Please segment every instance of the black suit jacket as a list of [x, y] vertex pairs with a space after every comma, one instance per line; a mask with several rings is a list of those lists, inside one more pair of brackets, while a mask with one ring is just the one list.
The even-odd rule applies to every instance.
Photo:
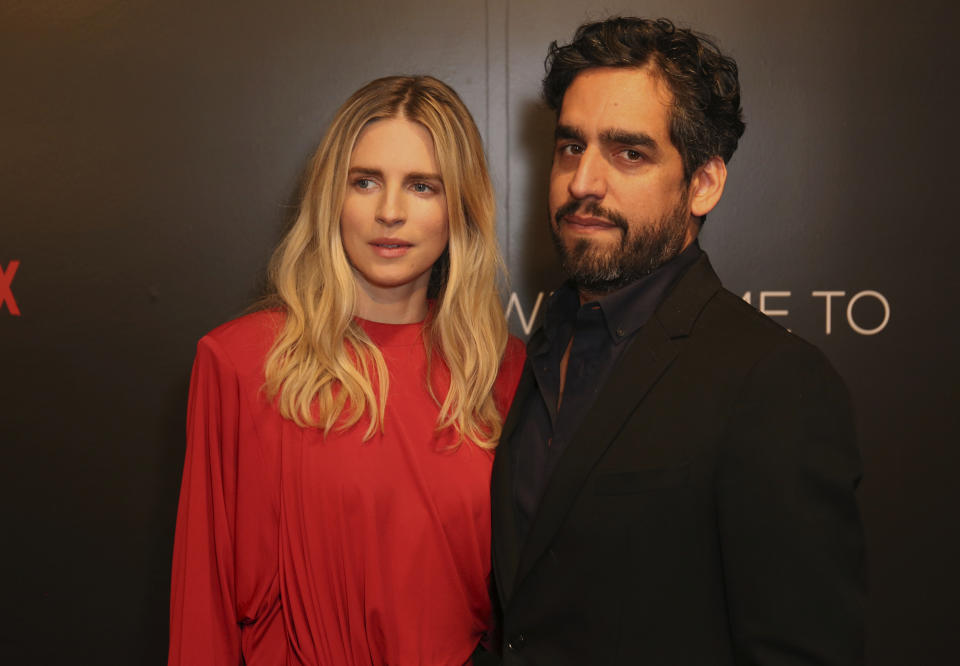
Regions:
[[[622, 356], [550, 478], [524, 544], [516, 532], [511, 436], [527, 402], [538, 390], [528, 367], [521, 379], [495, 460], [492, 484], [494, 566], [504, 664], [569, 665], [635, 664], [654, 666], [861, 664], [864, 579], [863, 538], [854, 492], [861, 473], [849, 396], [842, 382], [821, 353], [722, 288], [705, 254], [684, 274]], [[542, 355], [546, 341], [541, 331], [528, 344], [529, 364]]]

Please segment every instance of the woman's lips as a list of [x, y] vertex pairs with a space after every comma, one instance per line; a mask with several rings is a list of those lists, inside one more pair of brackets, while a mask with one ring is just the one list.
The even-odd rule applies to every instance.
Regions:
[[379, 238], [369, 242], [369, 244], [377, 255], [386, 258], [390, 258], [402, 256], [408, 252], [413, 245], [406, 241], [400, 239], [390, 238]]

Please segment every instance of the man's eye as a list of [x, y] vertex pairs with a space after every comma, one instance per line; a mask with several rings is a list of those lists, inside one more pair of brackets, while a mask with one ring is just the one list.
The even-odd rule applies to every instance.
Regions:
[[580, 144], [567, 144], [561, 145], [560, 150], [561, 154], [570, 155], [579, 155], [583, 153], [583, 148]]
[[638, 151], [630, 149], [626, 149], [622, 153], [627, 160], [631, 162], [635, 162], [639, 161], [643, 159], [643, 154]]

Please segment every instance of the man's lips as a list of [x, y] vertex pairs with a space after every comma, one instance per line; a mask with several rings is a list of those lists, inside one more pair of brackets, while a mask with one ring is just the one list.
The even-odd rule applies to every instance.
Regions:
[[608, 229], [619, 229], [618, 225], [607, 219], [599, 217], [570, 214], [562, 217], [563, 222], [574, 230], [586, 232], [607, 230]]

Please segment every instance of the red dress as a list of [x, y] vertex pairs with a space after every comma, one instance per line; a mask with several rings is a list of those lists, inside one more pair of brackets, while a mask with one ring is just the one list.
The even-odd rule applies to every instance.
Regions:
[[[262, 393], [264, 358], [283, 319], [278, 313], [262, 312], [231, 321], [201, 339], [192, 374], [187, 429], [187, 452], [179, 505], [173, 563], [169, 664], [178, 666], [389, 665], [463, 665], [492, 621], [488, 589], [490, 569], [490, 522], [489, 489], [492, 454], [466, 441], [454, 449], [452, 431], [434, 432], [438, 408], [426, 390], [426, 358], [419, 324], [393, 325], [359, 321], [382, 352], [391, 376], [383, 432], [364, 442], [365, 418], [348, 430], [324, 437], [320, 429], [301, 428], [283, 418]], [[525, 357], [521, 342], [510, 339], [495, 390], [497, 405], [504, 414], [513, 396]], [[449, 381], [444, 364], [433, 360], [435, 392], [441, 397]]]

